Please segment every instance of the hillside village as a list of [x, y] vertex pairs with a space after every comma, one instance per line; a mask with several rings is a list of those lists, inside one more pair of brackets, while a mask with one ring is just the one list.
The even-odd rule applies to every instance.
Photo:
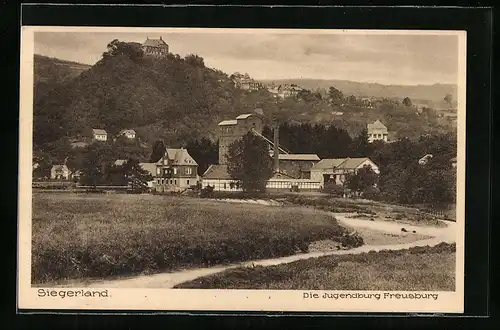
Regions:
[[[249, 132], [266, 143], [273, 162], [273, 174], [265, 186], [268, 190], [317, 191], [341, 187], [343, 196], [350, 190], [345, 188], [347, 179], [367, 168], [385, 181], [371, 186], [383, 189], [385, 184], [392, 184], [393, 171], [405, 171], [409, 164], [413, 172], [433, 162], [451, 173], [456, 165], [453, 144], [447, 141], [456, 129], [456, 109], [449, 95], [443, 95], [450, 107], [439, 112], [423, 103], [414, 103], [403, 95], [397, 100], [382, 97], [345, 95], [333, 86], [326, 90], [310, 90], [295, 84], [262, 83], [245, 74], [237, 73], [228, 76], [219, 71], [206, 68], [201, 57], [192, 54], [183, 59], [173, 53], [162, 37], [156, 39], [148, 37], [142, 44], [111, 42], [101, 61], [79, 75], [55, 86], [51, 91], [47, 87], [35, 103], [35, 149], [33, 165], [33, 187], [42, 187], [44, 182], [70, 182], [82, 187], [109, 189], [130, 187], [129, 172], [124, 174], [127, 184], [116, 184], [111, 181], [91, 184], [81, 182], [82, 173], [89, 172], [89, 164], [94, 164], [96, 174], [110, 173], [126, 166], [129, 161], [136, 162], [147, 179], [147, 190], [157, 193], [178, 192], [211, 188], [215, 191], [242, 191], [238, 181], [232, 178], [227, 167], [227, 156], [230, 146]], [[144, 85], [134, 90], [137, 81], [149, 72], [153, 74], [159, 70], [177, 70], [188, 77], [188, 82], [162, 77], [158, 81], [172, 98], [158, 95]], [[300, 129], [317, 131], [307, 138], [316, 141], [316, 145], [303, 144], [294, 150], [281, 139]], [[409, 162], [397, 160], [398, 144], [412, 145], [420, 154], [405, 155]], [[184, 90], [199, 83], [197, 78], [214, 87], [209, 94], [200, 89], [184, 95]], [[406, 137], [404, 132], [413, 132], [412, 120], [430, 130], [416, 137]], [[202, 148], [189, 148], [189, 142], [206, 138], [212, 152]], [[82, 114], [82, 125], [78, 125], [67, 109]], [[130, 101], [120, 98], [124, 87], [131, 92]], [[58, 88], [69, 92], [67, 100], [58, 98]], [[112, 77], [104, 79], [100, 72], [107, 72], [114, 69]], [[96, 99], [82, 98], [84, 93], [96, 93]], [[329, 132], [332, 144], [321, 143], [330, 138], [320, 132]], [[181, 137], [195, 132], [187, 142]], [[283, 126], [273, 125], [278, 117]], [[71, 101], [71, 94], [78, 98], [78, 102]], [[155, 145], [161, 145], [161, 151], [155, 150]], [[166, 109], [156, 108], [157, 103]], [[91, 153], [96, 159], [88, 159]], [[211, 152], [211, 156], [200, 156]]]

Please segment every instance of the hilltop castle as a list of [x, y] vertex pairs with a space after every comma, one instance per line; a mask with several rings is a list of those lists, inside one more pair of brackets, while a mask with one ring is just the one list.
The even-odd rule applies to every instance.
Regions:
[[161, 57], [166, 56], [169, 52], [169, 47], [167, 43], [163, 40], [161, 35], [159, 39], [149, 39], [149, 37], [148, 36], [146, 40], [142, 45], [142, 49], [144, 53], [144, 55], [148, 56]]

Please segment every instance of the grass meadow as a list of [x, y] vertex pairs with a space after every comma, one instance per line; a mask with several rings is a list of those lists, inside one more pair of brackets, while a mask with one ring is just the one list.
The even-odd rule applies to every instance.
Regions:
[[385, 251], [348, 255], [337, 255], [297, 261], [292, 263], [266, 267], [258, 266], [254, 268], [237, 268], [177, 285], [176, 288], [219, 289], [315, 290], [371, 290], [394, 291], [455, 291], [455, 244], [442, 243], [433, 247], [416, 247], [399, 251]]
[[339, 238], [347, 231], [325, 212], [308, 208], [292, 206], [278, 207], [247, 204], [235, 204], [200, 199], [146, 195], [106, 194], [33, 193], [32, 238], [32, 283], [37, 284], [63, 280], [89, 278], [107, 278], [115, 276], [140, 274], [256, 259], [278, 257], [295, 254], [299, 250], [307, 249], [308, 244], [314, 241]]

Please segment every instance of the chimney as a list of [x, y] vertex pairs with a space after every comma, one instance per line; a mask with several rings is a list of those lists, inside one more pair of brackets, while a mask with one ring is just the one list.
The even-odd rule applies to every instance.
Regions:
[[162, 36], [160, 36], [160, 40], [162, 40]]
[[275, 172], [279, 172], [279, 123], [276, 123], [274, 129], [274, 152], [273, 156], [274, 160], [274, 168]]

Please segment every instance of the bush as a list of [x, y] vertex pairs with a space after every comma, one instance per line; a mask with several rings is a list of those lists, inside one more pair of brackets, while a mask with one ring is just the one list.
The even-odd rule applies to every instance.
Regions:
[[380, 200], [381, 198], [380, 192], [378, 188], [370, 186], [363, 190], [362, 193], [363, 198], [371, 200]]
[[351, 234], [345, 234], [341, 237], [340, 242], [343, 246], [349, 248], [353, 248], [361, 246], [364, 244], [363, 238], [357, 233], [353, 233]]
[[201, 189], [200, 192], [199, 196], [202, 198], [213, 198], [214, 196], [214, 187], [210, 186], [209, 186], [206, 187]]
[[331, 184], [325, 184], [325, 189], [324, 187], [323, 191], [333, 196], [338, 197], [342, 197], [344, 193], [344, 189], [342, 186], [335, 184], [329, 183]]

